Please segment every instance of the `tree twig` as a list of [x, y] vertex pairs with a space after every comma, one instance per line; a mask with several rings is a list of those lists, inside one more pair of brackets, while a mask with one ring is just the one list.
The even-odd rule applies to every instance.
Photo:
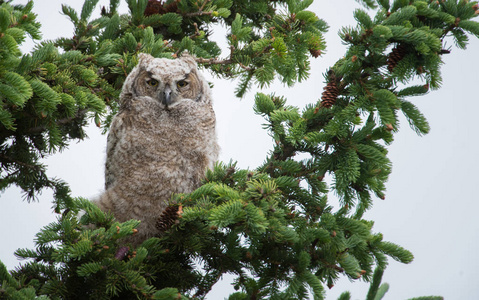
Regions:
[[235, 49], [234, 46], [230, 46], [230, 57], [227, 59], [222, 59], [212, 58], [206, 59], [201, 57], [195, 58], [195, 59], [197, 63], [214, 65], [215, 64], [227, 65], [228, 64], [237, 64], [242, 68], [247, 71], [251, 71], [253, 69], [252, 68], [243, 64], [242, 63], [233, 61], [232, 57]]
[[[68, 123], [79, 117], [83, 116], [85, 113], [89, 111], [89, 109], [82, 109], [77, 112], [75, 116], [66, 118], [60, 119], [55, 123], [58, 125], [63, 125]], [[45, 125], [41, 125], [39, 126], [33, 127], [27, 130], [26, 133], [29, 134], [40, 133], [47, 129]]]
[[35, 170], [37, 170], [41, 167], [37, 165], [32, 165], [15, 159], [0, 153], [0, 159], [3, 159], [15, 164]]
[[214, 12], [213, 11], [209, 11], [205, 12], [203, 10], [205, 6], [211, 0], [205, 0], [201, 6], [199, 8], [197, 12], [189, 13], [184, 14], [185, 17], [192, 17], [206, 15], [210, 15]]

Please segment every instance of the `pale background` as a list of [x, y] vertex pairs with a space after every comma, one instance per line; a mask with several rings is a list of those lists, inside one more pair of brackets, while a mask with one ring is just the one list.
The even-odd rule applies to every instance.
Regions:
[[[365, 217], [375, 221], [374, 231], [383, 233], [386, 240], [399, 244], [413, 252], [415, 259], [410, 265], [404, 265], [391, 260], [383, 280], [392, 286], [384, 299], [403, 299], [428, 295], [440, 295], [448, 299], [479, 299], [479, 261], [476, 252], [479, 247], [479, 221], [477, 214], [479, 207], [477, 192], [479, 163], [477, 159], [478, 150], [477, 129], [479, 68], [479, 41], [474, 38], [466, 51], [454, 49], [451, 54], [444, 56], [445, 64], [443, 71], [444, 83], [442, 89], [412, 100], [428, 118], [432, 129], [430, 134], [421, 138], [414, 134], [403, 117], [401, 130], [390, 149], [393, 171], [388, 183], [386, 201], [376, 200], [372, 210]], [[243, 168], [254, 168], [262, 163], [273, 143], [261, 126], [263, 119], [252, 112], [254, 89], [241, 101], [232, 95], [236, 82], [217, 80], [206, 74], [207, 78], [214, 82], [215, 109], [217, 114], [219, 142], [222, 148], [220, 159], [226, 162], [233, 158]], [[12, 254], [17, 248], [32, 247], [35, 233], [42, 227], [55, 220], [56, 216], [51, 211], [52, 192], [43, 192], [38, 202], [28, 203], [21, 200], [21, 194], [17, 188], [11, 188], [0, 195], [0, 259], [11, 269], [20, 264]], [[341, 27], [356, 24], [351, 13], [360, 6], [353, 0], [318, 1], [310, 8], [331, 26], [325, 37], [328, 48], [324, 56], [313, 60], [311, 77], [308, 81], [288, 89], [277, 82], [264, 92], [287, 96], [289, 104], [301, 107], [320, 98], [324, 80], [321, 74], [345, 53], [345, 49], [336, 34]], [[102, 191], [106, 138], [94, 125], [88, 129], [89, 139], [70, 146], [68, 150], [45, 159], [49, 175], [61, 178], [69, 183], [74, 196], [93, 197]], [[73, 36], [73, 27], [61, 13], [61, 3], [66, 3], [80, 11], [83, 0], [36, 0], [34, 9], [41, 24], [44, 39]], [[351, 282], [344, 277], [327, 294], [327, 299], [335, 299], [345, 290], [351, 291], [354, 299], [364, 299], [368, 288], [365, 282]], [[210, 294], [208, 299], [222, 299], [234, 291], [226, 278]], [[24, 51], [29, 51], [34, 43], [25, 43]], [[224, 30], [219, 30], [217, 37], [224, 40]], [[120, 11], [127, 12], [127, 6], [123, 2]], [[16, 0], [13, 4], [25, 4], [26, 0]], [[108, 4], [108, 0], [101, 0], [99, 6]]]

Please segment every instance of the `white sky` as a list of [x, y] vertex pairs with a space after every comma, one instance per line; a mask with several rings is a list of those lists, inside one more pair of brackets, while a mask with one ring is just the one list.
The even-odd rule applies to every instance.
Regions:
[[[453, 48], [452, 53], [444, 56], [443, 87], [425, 96], [411, 99], [427, 117], [432, 128], [431, 133], [422, 138], [417, 136], [403, 118], [401, 130], [390, 148], [389, 156], [393, 163], [393, 172], [387, 185], [386, 201], [376, 200], [372, 210], [366, 214], [366, 219], [375, 220], [374, 232], [383, 232], [384, 239], [398, 244], [413, 252], [415, 259], [410, 265], [404, 265], [391, 260], [382, 281], [391, 285], [385, 299], [391, 300], [438, 294], [449, 300], [460, 299], [479, 299], [479, 260], [475, 252], [479, 247], [479, 221], [477, 214], [479, 199], [477, 192], [479, 162], [477, 158], [478, 151], [477, 127], [479, 68], [479, 41], [473, 38], [466, 52]], [[206, 74], [207, 78], [215, 83], [214, 94], [219, 142], [222, 148], [220, 159], [227, 162], [232, 158], [242, 168], [254, 168], [262, 163], [272, 143], [266, 132], [261, 127], [263, 120], [252, 112], [254, 89], [241, 101], [232, 96], [236, 82], [217, 80]], [[55, 220], [55, 215], [51, 213], [51, 192], [45, 192], [37, 203], [23, 202], [18, 188], [12, 188], [0, 195], [0, 258], [10, 270], [19, 264], [12, 254], [17, 248], [32, 248], [34, 236], [40, 228]], [[263, 92], [287, 96], [289, 104], [301, 107], [320, 98], [323, 85], [322, 73], [345, 53], [345, 49], [336, 34], [341, 27], [355, 24], [352, 13], [359, 5], [353, 0], [317, 1], [310, 9], [331, 26], [326, 38], [328, 49], [324, 56], [313, 60], [311, 77], [308, 81], [288, 89], [277, 83]], [[102, 192], [106, 137], [93, 125], [88, 131], [89, 139], [70, 146], [68, 150], [45, 159], [50, 174], [68, 182], [75, 196], [92, 197]], [[73, 36], [73, 28], [65, 16], [60, 15], [62, 1], [80, 11], [83, 0], [46, 0], [36, 2], [34, 9], [41, 24], [44, 39]], [[344, 277], [328, 292], [326, 299], [336, 299], [343, 291], [350, 290], [354, 299], [364, 299], [369, 285], [362, 282], [350, 282]], [[211, 292], [208, 299], [222, 299], [234, 291], [226, 280], [220, 283], [215, 291]], [[127, 12], [126, 4], [122, 2], [121, 11]], [[108, 4], [108, 0], [101, 0], [99, 6]], [[25, 4], [27, 0], [17, 0], [13, 2]], [[219, 32], [217, 36], [222, 39], [224, 34]]]

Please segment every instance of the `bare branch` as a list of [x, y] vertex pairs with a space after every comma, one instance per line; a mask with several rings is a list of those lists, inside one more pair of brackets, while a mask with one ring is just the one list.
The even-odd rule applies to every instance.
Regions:
[[210, 15], [214, 12], [213, 11], [209, 11], [205, 12], [203, 10], [205, 6], [211, 0], [205, 0], [201, 6], [202, 7], [199, 7], [198, 11], [193, 13], [187, 13], [183, 15], [186, 17], [192, 17], [206, 15]]
[[232, 57], [235, 49], [234, 46], [230, 46], [230, 57], [227, 59], [223, 59], [211, 58], [207, 59], [199, 57], [195, 58], [195, 59], [197, 63], [214, 65], [215, 64], [220, 64], [224, 65], [231, 64], [237, 64], [242, 68], [247, 71], [251, 71], [253, 69], [252, 68], [243, 64], [242, 63], [233, 61]]

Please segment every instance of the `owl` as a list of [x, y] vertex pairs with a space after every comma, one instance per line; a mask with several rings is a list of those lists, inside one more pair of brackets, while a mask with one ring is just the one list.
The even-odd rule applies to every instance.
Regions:
[[104, 211], [110, 211], [120, 223], [130, 219], [136, 219], [142, 221], [132, 242], [137, 244], [150, 237], [159, 235], [155, 225], [158, 219], [167, 206], [173, 193], [189, 193], [198, 187], [208, 168], [212, 168], [218, 156], [219, 148], [217, 143], [215, 126], [216, 122], [209, 85], [198, 71], [196, 63], [192, 56], [186, 55], [176, 59], [155, 58], [147, 54], [140, 54], [138, 64], [126, 78], [120, 96], [119, 111], [113, 119], [107, 141], [105, 176], [105, 191], [95, 202]]

